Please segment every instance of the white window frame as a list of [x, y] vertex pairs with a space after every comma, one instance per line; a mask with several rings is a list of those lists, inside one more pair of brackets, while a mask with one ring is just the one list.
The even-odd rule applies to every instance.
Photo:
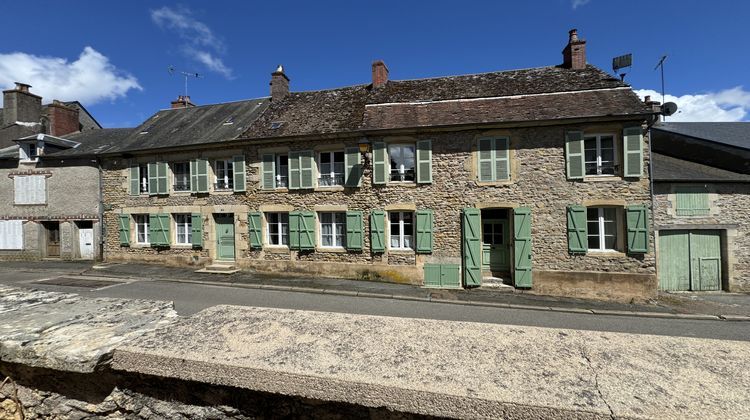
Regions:
[[[387, 175], [389, 183], [416, 183], [417, 176], [416, 172], [417, 164], [417, 151], [416, 144], [412, 143], [397, 143], [395, 144], [388, 144], [387, 149], [388, 174]], [[391, 165], [393, 150], [397, 148], [401, 149], [404, 148], [411, 148], [414, 162], [413, 171], [414, 180], [406, 180], [406, 167], [402, 164], [397, 168], [401, 179], [397, 180], [392, 179], [394, 169]], [[403, 152], [401, 152], [401, 156], [403, 159]]]
[[[318, 214], [320, 247], [330, 249], [343, 249], [346, 245], [346, 212], [320, 212]], [[331, 225], [331, 233], [328, 235], [323, 234], [323, 227], [326, 223]], [[324, 236], [331, 236], [331, 243], [334, 245], [324, 245]], [[329, 215], [331, 219], [330, 223], [323, 220]], [[341, 227], [341, 234], [337, 233], [337, 228]], [[341, 219], [338, 223], [336, 219], [337, 214]], [[336, 241], [340, 238], [340, 243]]]
[[147, 162], [138, 164], [139, 171], [139, 194], [149, 194], [149, 179], [148, 166]]
[[[175, 229], [175, 244], [180, 245], [192, 245], [192, 215], [188, 213], [179, 213], [172, 216]], [[182, 228], [183, 232], [180, 232]]]
[[[280, 189], [285, 189], [289, 187], [289, 155], [285, 153], [275, 154], [274, 176], [275, 178], [275, 188]], [[284, 165], [285, 170], [281, 171], [281, 159], [286, 157], [286, 165]]]
[[[335, 151], [326, 151], [318, 153], [318, 187], [326, 187], [343, 186], [345, 182], [345, 176], [346, 168], [345, 164], [346, 160], [346, 156], [344, 150], [339, 150]], [[322, 157], [325, 155], [329, 156], [330, 160], [330, 170], [326, 172], [323, 171]], [[341, 161], [339, 162], [341, 166], [341, 172], [336, 172], [335, 167], [337, 163], [335, 160], [335, 156], [337, 153], [341, 154]]]
[[[190, 162], [184, 161], [177, 162], [173, 162], [172, 166], [173, 186], [172, 184], [173, 191], [178, 192], [190, 192], [191, 187], [190, 182], [191, 178], [190, 167]], [[187, 170], [186, 173], [186, 177], [182, 180], [186, 182], [186, 186], [182, 185], [183, 189], [177, 189], [178, 176], [177, 167], [179, 165], [184, 165]]]
[[[150, 245], [149, 230], [149, 214], [134, 214], [132, 215], [135, 227], [135, 243], [139, 245]], [[141, 233], [146, 241], [141, 241]]]
[[[617, 135], [613, 133], [584, 133], [583, 138], [583, 142], [584, 148], [583, 152], [584, 166], [584, 175], [588, 177], [608, 177], [617, 176], [619, 164], [618, 160]], [[612, 137], [612, 150], [613, 156], [612, 160], [613, 174], [602, 174], [602, 166], [603, 168], [601, 140], [604, 137]], [[596, 161], [588, 161], [586, 158], [586, 140], [595, 138], [596, 144]], [[586, 165], [590, 163], [596, 163], [596, 174], [587, 174]]]
[[[400, 250], [414, 250], [415, 242], [414, 244], [415, 236], [415, 213], [412, 211], [392, 211], [388, 213], [388, 227], [389, 231], [388, 240], [389, 249]], [[406, 224], [403, 216], [408, 214], [410, 217], [411, 235], [407, 235], [404, 233]], [[394, 215], [398, 215], [398, 234], [394, 236], [393, 227]], [[398, 246], [393, 246], [393, 241], [394, 237], [397, 237]], [[409, 245], [406, 247], [406, 238], [409, 237]]]
[[[215, 191], [230, 191], [234, 189], [233, 181], [234, 176], [233, 171], [233, 160], [229, 159], [225, 159], [221, 160], [216, 160], [214, 166], [214, 175], [215, 179], [214, 188]], [[220, 176], [220, 171], [225, 172], [221, 178]]]
[[[588, 237], [593, 236], [588, 228], [587, 245], [588, 251], [595, 252], [611, 252], [618, 251], [619, 233], [619, 227], [620, 223], [619, 218], [621, 217], [619, 209], [616, 207], [588, 207], [586, 216], [587, 224], [594, 221], [590, 219], [588, 214], [589, 210], [597, 209], [597, 219], [596, 219], [598, 234], [599, 248], [590, 248], [588, 244]], [[610, 221], [614, 229], [609, 235], [606, 230], [607, 220], [605, 217], [605, 210], [612, 210], [615, 218]], [[610, 236], [614, 238], [614, 245], [611, 249], [606, 247], [606, 236]]]
[[[275, 247], [289, 247], [289, 214], [286, 212], [265, 212], [266, 224], [266, 237], [268, 246]], [[271, 238], [275, 238], [278, 243], [273, 243]], [[276, 233], [271, 232], [272, 227], [275, 227]], [[272, 218], [276, 218], [275, 222], [270, 221]]]

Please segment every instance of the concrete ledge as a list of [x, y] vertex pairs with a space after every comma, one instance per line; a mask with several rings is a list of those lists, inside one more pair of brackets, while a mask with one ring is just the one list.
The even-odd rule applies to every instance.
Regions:
[[742, 342], [516, 326], [245, 307], [217, 306], [125, 344], [113, 353], [112, 367], [117, 370], [302, 397], [426, 415], [462, 418], [741, 418], [750, 416], [750, 408], [747, 404], [750, 377], [740, 373], [750, 371], [750, 346]]

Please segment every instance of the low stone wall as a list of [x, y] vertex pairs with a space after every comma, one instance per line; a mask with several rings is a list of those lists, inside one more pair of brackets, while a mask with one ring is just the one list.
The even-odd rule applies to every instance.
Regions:
[[534, 271], [534, 287], [528, 291], [534, 294], [608, 300], [628, 303], [633, 302], [646, 301], [656, 297], [657, 291], [657, 279], [655, 275], [645, 274], [599, 272]]

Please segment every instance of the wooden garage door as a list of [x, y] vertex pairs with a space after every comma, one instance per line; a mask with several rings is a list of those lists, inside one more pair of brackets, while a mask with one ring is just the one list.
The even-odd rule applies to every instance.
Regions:
[[669, 291], [694, 291], [721, 290], [721, 251], [720, 232], [712, 230], [676, 230], [674, 231], [659, 231], [659, 259], [658, 263], [659, 289]]

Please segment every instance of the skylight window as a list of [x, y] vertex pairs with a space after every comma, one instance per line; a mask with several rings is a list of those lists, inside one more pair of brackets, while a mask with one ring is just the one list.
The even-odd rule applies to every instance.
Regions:
[[285, 123], [282, 121], [275, 121], [277, 122], [272, 122], [270, 128], [273, 130], [279, 129]]
[[145, 129], [140, 132], [140, 134], [146, 134], [154, 128], [154, 124], [151, 124]]
[[228, 119], [224, 121], [223, 125], [230, 125], [234, 123], [234, 117], [232, 116], [228, 118]]

